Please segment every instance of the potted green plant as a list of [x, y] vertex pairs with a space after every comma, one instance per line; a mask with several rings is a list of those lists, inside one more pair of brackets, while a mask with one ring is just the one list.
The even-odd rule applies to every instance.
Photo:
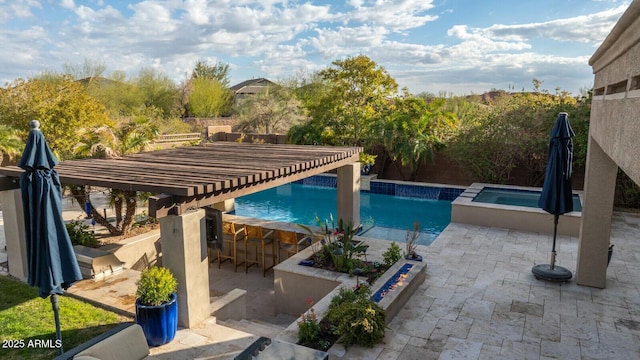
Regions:
[[361, 164], [361, 174], [365, 175], [369, 175], [371, 169], [375, 162], [377, 155], [368, 154], [363, 152], [359, 153], [359, 161]]
[[177, 281], [169, 269], [162, 267], [151, 267], [141, 273], [140, 279], [136, 282], [137, 288], [136, 297], [136, 322], [142, 327], [149, 346], [157, 346], [165, 344], [173, 340], [177, 331], [178, 313], [176, 289], [177, 291]]

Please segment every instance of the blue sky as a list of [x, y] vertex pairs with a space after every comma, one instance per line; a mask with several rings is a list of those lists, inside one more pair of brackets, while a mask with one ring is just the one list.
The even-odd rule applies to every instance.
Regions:
[[406, 87], [412, 92], [451, 93], [459, 95], [483, 92], [494, 89], [532, 90], [534, 78], [542, 81], [542, 88], [553, 92], [558, 88], [578, 95], [580, 90], [592, 87], [593, 76], [588, 60], [629, 5], [630, 0], [430, 0], [358, 0], [336, 1], [220, 0], [148, 0], [144, 1], [72, 0], [0, 0], [0, 83], [38, 75], [41, 71], [62, 71], [64, 65], [80, 65], [86, 60], [106, 65], [107, 75], [118, 70], [134, 77], [142, 68], [155, 68], [179, 83], [190, 73], [196, 61], [222, 62], [230, 64], [231, 85], [258, 76], [276, 80], [314, 72], [330, 65], [333, 60], [364, 54], [389, 71], [401, 87]]

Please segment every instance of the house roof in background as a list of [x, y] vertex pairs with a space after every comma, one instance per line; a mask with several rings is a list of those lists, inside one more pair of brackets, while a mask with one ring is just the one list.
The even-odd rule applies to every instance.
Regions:
[[254, 79], [247, 80], [235, 85], [230, 87], [234, 94], [255, 94], [261, 91], [266, 87], [270, 85], [275, 84], [268, 79], [262, 78]]

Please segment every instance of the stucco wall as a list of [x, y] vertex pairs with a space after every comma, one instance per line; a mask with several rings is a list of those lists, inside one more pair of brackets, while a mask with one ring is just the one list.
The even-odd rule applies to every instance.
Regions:
[[640, 162], [638, 158], [640, 154], [640, 130], [640, 1], [635, 0], [624, 14], [601, 46], [591, 58], [589, 63], [592, 67], [595, 75], [594, 86], [594, 96], [592, 104], [590, 124], [590, 135], [622, 170], [637, 183], [640, 183]]
[[640, 0], [634, 0], [604, 41], [589, 61], [595, 74], [593, 99], [590, 122], [590, 136], [587, 155], [584, 202], [578, 249], [578, 259], [576, 271], [576, 282], [580, 285], [602, 288], [606, 286], [608, 249], [610, 244], [611, 224], [617, 169], [621, 168], [633, 181], [640, 184], [640, 140], [640, 71]]

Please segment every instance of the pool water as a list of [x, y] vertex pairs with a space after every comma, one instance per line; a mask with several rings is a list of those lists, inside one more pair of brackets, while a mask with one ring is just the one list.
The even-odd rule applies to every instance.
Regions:
[[[421, 234], [416, 243], [428, 245], [439, 235], [450, 222], [451, 214], [451, 201], [392, 196], [362, 191], [361, 196], [361, 221], [364, 226], [362, 236], [404, 242], [408, 231], [412, 230], [414, 221], [419, 221]], [[318, 225], [315, 219], [316, 215], [322, 220], [328, 219], [331, 213], [335, 218], [337, 213], [335, 188], [294, 184], [287, 184], [278, 187], [241, 197], [235, 199], [235, 215], [308, 225]]]
[[[480, 202], [505, 205], [520, 206], [539, 208], [538, 203], [541, 193], [540, 191], [517, 189], [509, 189], [484, 187], [473, 200], [475, 202]], [[574, 193], [573, 200], [573, 205], [574, 211], [582, 211], [581, 203], [578, 195]]]

